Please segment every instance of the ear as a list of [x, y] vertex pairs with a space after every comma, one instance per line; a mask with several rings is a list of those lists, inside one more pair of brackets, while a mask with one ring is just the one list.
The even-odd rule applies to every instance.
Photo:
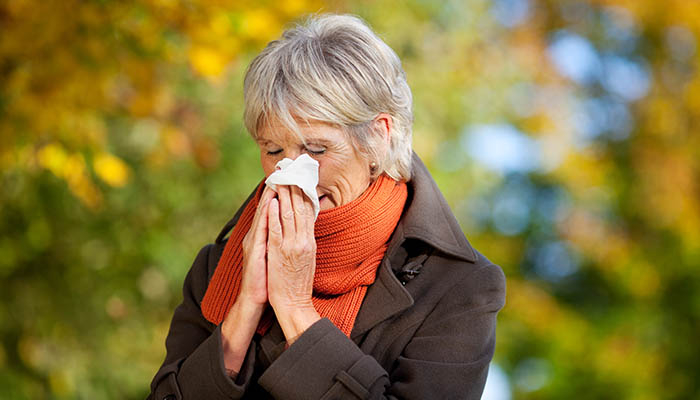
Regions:
[[375, 131], [382, 136], [388, 147], [390, 143], [391, 134], [393, 130], [393, 120], [392, 116], [386, 113], [381, 113], [377, 115], [373, 121]]

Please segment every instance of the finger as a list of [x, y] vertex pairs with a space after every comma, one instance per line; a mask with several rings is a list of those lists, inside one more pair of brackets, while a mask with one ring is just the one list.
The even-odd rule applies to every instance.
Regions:
[[281, 243], [282, 233], [282, 229], [279, 216], [279, 202], [276, 198], [272, 198], [269, 203], [267, 216], [268, 224], [268, 242], [271, 244], [278, 245]]
[[271, 197], [271, 192], [274, 193], [269, 187], [265, 187], [262, 192], [260, 198], [258, 202], [253, 221], [252, 226], [254, 226], [260, 217], [260, 215], [266, 212], [267, 203]]
[[269, 202], [269, 200], [276, 196], [276, 193], [271, 187], [267, 186], [262, 191], [260, 203], [264, 204], [268, 202]]
[[303, 206], [304, 212], [306, 216], [306, 220], [305, 233], [310, 234], [312, 238], [314, 235], [314, 228], [316, 215], [313, 207], [313, 203], [309, 197], [300, 189], [301, 196], [303, 200]]
[[291, 201], [290, 187], [286, 185], [280, 185], [278, 188], [279, 210], [282, 232], [283, 235], [289, 235], [293, 234], [295, 230], [294, 211]]
[[257, 218], [256, 225], [254, 225], [256, 230], [255, 235], [256, 242], [260, 242], [264, 245], [266, 244], [265, 240], [267, 236], [268, 224], [269, 201], [271, 198], [261, 204], [263, 205], [258, 207], [260, 208]]
[[311, 235], [312, 239], [314, 237], [315, 223], [316, 219], [316, 215], [314, 210], [313, 203], [309, 197], [304, 196], [304, 203], [307, 210], [308, 217], [307, 230], [307, 234]]
[[251, 229], [253, 229], [253, 233], [254, 237], [258, 240], [265, 237], [265, 232], [267, 228], [267, 216], [268, 204], [270, 200], [274, 197], [275, 193], [273, 190], [266, 186], [262, 193], [251, 225]]
[[306, 197], [298, 186], [291, 186], [291, 197], [295, 220], [295, 225], [297, 232], [302, 232], [306, 233], [308, 230], [309, 218], [309, 214], [304, 199]]

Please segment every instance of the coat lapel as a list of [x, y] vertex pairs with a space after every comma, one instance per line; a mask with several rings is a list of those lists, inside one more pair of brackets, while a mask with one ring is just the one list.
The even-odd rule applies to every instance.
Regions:
[[437, 250], [452, 257], [472, 263], [476, 261], [476, 254], [464, 235], [449, 206], [425, 166], [415, 153], [413, 153], [412, 168], [412, 179], [408, 182], [409, 194], [406, 208], [391, 239], [385, 256], [380, 266], [376, 280], [368, 289], [352, 330], [351, 338], [356, 339], [381, 322], [405, 310], [413, 305], [414, 301], [412, 297], [395, 275], [405, 263], [406, 250], [401, 248], [407, 239], [417, 239]]
[[376, 280], [368, 289], [359, 312], [356, 318], [355, 324], [351, 333], [351, 339], [356, 339], [382, 321], [403, 311], [413, 305], [414, 301], [412, 297], [395, 276], [388, 257], [385, 257], [380, 266]]

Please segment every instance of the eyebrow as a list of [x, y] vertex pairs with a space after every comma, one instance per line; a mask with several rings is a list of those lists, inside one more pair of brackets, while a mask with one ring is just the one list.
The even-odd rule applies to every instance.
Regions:
[[[307, 144], [320, 144], [328, 146], [330, 146], [336, 144], [332, 141], [324, 138], [318, 137], [313, 137], [311, 138], [307, 138], [306, 141]], [[274, 144], [276, 144], [274, 142], [267, 139], [265, 139], [259, 138], [261, 139], [256, 139], [256, 142], [261, 145]]]

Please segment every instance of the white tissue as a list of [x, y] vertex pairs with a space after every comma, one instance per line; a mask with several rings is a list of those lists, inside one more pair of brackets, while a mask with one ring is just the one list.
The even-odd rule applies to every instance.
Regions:
[[319, 180], [318, 171], [319, 165], [317, 161], [312, 158], [307, 154], [302, 154], [294, 160], [285, 158], [276, 164], [276, 170], [266, 179], [265, 184], [277, 193], [277, 185], [294, 185], [300, 188], [312, 202], [316, 218], [319, 214], [320, 208], [318, 196], [316, 189]]

